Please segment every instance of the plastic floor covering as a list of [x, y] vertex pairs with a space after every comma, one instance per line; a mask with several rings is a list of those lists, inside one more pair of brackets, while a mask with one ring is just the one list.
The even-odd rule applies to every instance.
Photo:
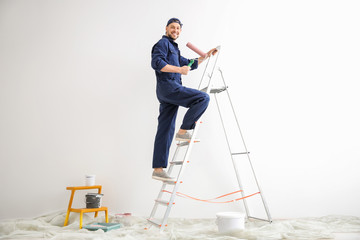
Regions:
[[[316, 218], [303, 218], [287, 220], [275, 220], [270, 224], [266, 222], [251, 220], [246, 221], [245, 229], [240, 231], [224, 234], [219, 234], [215, 219], [180, 219], [170, 218], [166, 230], [160, 233], [157, 227], [152, 227], [148, 230], [143, 229], [149, 226], [145, 218], [130, 216], [115, 220], [114, 216], [109, 215], [109, 222], [118, 222], [122, 224], [122, 228], [104, 232], [103, 230], [91, 231], [84, 229], [79, 229], [79, 215], [75, 213], [70, 214], [69, 226], [63, 227], [66, 212], [57, 212], [32, 219], [17, 219], [0, 221], [0, 239], [45, 239], [58, 240], [62, 239], [81, 240], [125, 239], [132, 240], [160, 240], [164, 239], [179, 240], [185, 239], [218, 240], [252, 239], [261, 240], [286, 239], [296, 240], [311, 239], [349, 239], [353, 240], [360, 239], [360, 218], [351, 216], [328, 216]], [[100, 216], [94, 220], [93, 214], [87, 214], [84, 218], [84, 225], [96, 222], [104, 222], [104, 217]], [[348, 233], [348, 238], [338, 238], [339, 233]]]

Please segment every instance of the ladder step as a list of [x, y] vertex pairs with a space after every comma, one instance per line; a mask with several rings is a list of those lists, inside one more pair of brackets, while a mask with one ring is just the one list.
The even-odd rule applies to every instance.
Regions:
[[170, 164], [177, 165], [182, 165], [183, 163], [183, 161], [173, 161], [171, 162], [170, 163]]
[[147, 219], [148, 222], [157, 227], [161, 227], [161, 222], [157, 220], [153, 219]]
[[177, 146], [181, 147], [189, 145], [189, 142], [180, 142], [176, 144], [178, 145]]
[[[214, 93], [212, 94], [219, 93], [224, 91], [228, 88], [227, 86], [223, 86], [223, 87], [212, 88], [210, 91], [210, 93]], [[202, 89], [199, 91], [206, 92], [208, 87], [206, 87]]]
[[266, 221], [272, 223], [272, 220], [270, 219], [257, 218], [257, 217], [248, 216], [248, 218], [251, 218], [257, 220]]
[[210, 93], [219, 93], [225, 91], [227, 88], [227, 86], [223, 86], [223, 87], [216, 88], [212, 88], [210, 91]]
[[155, 203], [156, 202], [162, 205], [167, 206], [169, 205], [169, 202], [165, 200], [159, 199], [155, 199]]
[[237, 155], [246, 154], [250, 154], [250, 152], [240, 152], [238, 153], [231, 153], [231, 155]]
[[162, 180], [163, 184], [174, 185], [176, 184], [176, 181], [163, 181]]
[[[186, 146], [188, 146], [190, 143], [190, 141], [178, 141], [177, 146], [181, 147]], [[200, 139], [196, 139], [195, 138], [194, 143], [196, 143], [200, 142]]]

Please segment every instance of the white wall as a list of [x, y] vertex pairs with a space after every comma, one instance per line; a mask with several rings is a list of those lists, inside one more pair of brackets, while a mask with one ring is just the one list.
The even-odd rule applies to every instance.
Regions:
[[[184, 46], [189, 41], [205, 50], [221, 44], [222, 50], [219, 60], [230, 88], [256, 172], [274, 218], [287, 218], [339, 214], [360, 216], [359, 170], [360, 150], [359, 104], [360, 23], [360, 3], [356, 1], [188, 1], [92, 1], [0, 0], [0, 183], [0, 218], [34, 217], [45, 213], [66, 208], [69, 196], [66, 186], [83, 184], [84, 174], [93, 173], [97, 175], [97, 183], [103, 184], [104, 202], [112, 213], [129, 212], [142, 216], [148, 216], [161, 183], [151, 180], [151, 168], [153, 141], [157, 125], [158, 104], [155, 94], [155, 77], [150, 65], [150, 49], [162, 35], [167, 21], [170, 17], [179, 17], [184, 23], [183, 31], [178, 42], [183, 54], [189, 57], [197, 56]], [[236, 180], [232, 172], [213, 99], [199, 133], [203, 141], [194, 149], [193, 162], [187, 172], [188, 180], [179, 191], [203, 198], [209, 198], [236, 190]], [[180, 199], [170, 216], [191, 217], [214, 217], [217, 210], [239, 210], [237, 205], [212, 205]], [[204, 67], [183, 78], [186, 86], [196, 87]], [[184, 112], [180, 110], [178, 125]], [[83, 200], [79, 196], [77, 205]]]

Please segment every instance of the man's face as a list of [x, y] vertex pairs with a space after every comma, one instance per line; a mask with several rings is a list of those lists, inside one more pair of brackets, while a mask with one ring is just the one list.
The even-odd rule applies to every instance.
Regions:
[[181, 28], [179, 23], [176, 23], [174, 22], [170, 24], [166, 27], [166, 36], [167, 36], [173, 39], [174, 40], [176, 40], [179, 36], [181, 32]]

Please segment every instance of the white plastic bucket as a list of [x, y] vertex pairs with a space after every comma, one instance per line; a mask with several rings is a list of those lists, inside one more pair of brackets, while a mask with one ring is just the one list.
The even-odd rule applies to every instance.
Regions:
[[95, 184], [95, 179], [96, 175], [85, 175], [85, 182], [86, 186], [94, 186]]
[[234, 231], [243, 230], [245, 227], [245, 213], [239, 212], [221, 212], [216, 214], [217, 217], [216, 222], [217, 226], [218, 224], [218, 229], [220, 233], [232, 232]]

